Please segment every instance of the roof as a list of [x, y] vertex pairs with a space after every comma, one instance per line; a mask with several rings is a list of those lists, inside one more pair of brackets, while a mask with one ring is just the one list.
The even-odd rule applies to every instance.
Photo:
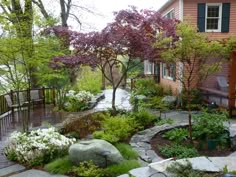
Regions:
[[162, 11], [163, 10], [167, 7], [173, 2], [176, 0], [169, 0], [157, 11]]

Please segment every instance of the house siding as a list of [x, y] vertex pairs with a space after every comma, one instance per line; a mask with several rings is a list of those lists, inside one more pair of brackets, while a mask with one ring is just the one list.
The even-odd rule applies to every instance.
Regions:
[[166, 8], [159, 12], [163, 15], [164, 15], [168, 13], [171, 9], [174, 9], [175, 18], [178, 19], [179, 19], [179, 0], [175, 0], [177, 1], [174, 1]]
[[[165, 88], [165, 90], [171, 90], [174, 95], [178, 95], [179, 93], [180, 88], [180, 84], [179, 80], [174, 81], [170, 79], [163, 78], [163, 74], [162, 76], [163, 71], [162, 68], [163, 70], [162, 65], [164, 63], [161, 63], [160, 66], [160, 71], [161, 75], [160, 80], [160, 85], [164, 87], [162, 88]], [[177, 68], [176, 71], [176, 75], [178, 74], [178, 70], [179, 66], [177, 63], [176, 68]]]
[[[161, 62], [160, 71], [160, 85], [162, 85], [165, 89], [169, 90], [170, 88], [171, 90], [174, 95], [178, 95], [180, 91], [180, 82], [178, 80], [174, 81], [170, 79], [163, 78], [162, 74], [163, 74], [162, 68], [162, 64]], [[179, 19], [179, 12], [180, 14], [179, 8], [180, 10], [179, 5], [179, 0], [177, 0], [173, 1], [167, 8], [161, 10], [160, 12], [163, 16], [167, 14], [170, 10], [174, 9], [174, 14], [176, 19]], [[176, 69], [177, 67], [176, 72], [178, 72], [178, 66], [177, 64]]]
[[184, 5], [183, 10], [184, 20], [189, 20], [193, 25], [197, 25], [197, 4], [200, 3], [229, 3], [231, 4], [230, 11], [230, 20], [229, 33], [213, 32], [205, 32], [205, 33], [209, 38], [210, 39], [220, 39], [227, 38], [231, 36], [235, 36], [236, 34], [236, 18], [233, 17], [236, 17], [236, 1], [234, 0], [183, 0]]

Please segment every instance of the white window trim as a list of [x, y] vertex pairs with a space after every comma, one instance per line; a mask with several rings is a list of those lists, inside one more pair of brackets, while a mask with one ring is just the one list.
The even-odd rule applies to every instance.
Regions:
[[179, 20], [182, 21], [183, 21], [183, 0], [179, 0]]
[[162, 63], [162, 74], [164, 79], [166, 79], [174, 81], [174, 78], [169, 76], [165, 76], [164, 73], [163, 68], [165, 67], [163, 65], [165, 64], [166, 66], [166, 63]]
[[[151, 62], [147, 60], [144, 61], [144, 73], [145, 75], [150, 75], [153, 74], [153, 62]], [[149, 70], [149, 67], [150, 67], [150, 70]], [[146, 70], [148, 68], [148, 70]], [[151, 66], [151, 67], [150, 67]]]
[[173, 11], [173, 12], [175, 16], [175, 11], [174, 10], [176, 9], [172, 8], [164, 14], [163, 17], [166, 17], [166, 15]]
[[[221, 32], [222, 17], [222, 3], [208, 3], [206, 4], [205, 17], [205, 32]], [[219, 6], [219, 18], [218, 29], [216, 30], [208, 30], [207, 27], [207, 16], [208, 6]]]

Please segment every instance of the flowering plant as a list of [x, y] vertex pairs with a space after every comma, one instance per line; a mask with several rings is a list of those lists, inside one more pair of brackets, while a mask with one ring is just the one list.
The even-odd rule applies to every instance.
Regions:
[[66, 100], [67, 100], [65, 104], [65, 109], [68, 111], [79, 111], [87, 109], [88, 107], [89, 102], [93, 96], [94, 95], [87, 91], [81, 91], [77, 93], [73, 90], [69, 90], [67, 94], [66, 92]]
[[16, 132], [16, 131], [11, 134], [10, 141], [8, 145], [4, 148], [4, 151], [8, 159], [20, 162], [32, 166], [41, 164], [46, 163], [57, 157], [67, 153], [69, 146], [75, 142], [77, 140], [73, 139], [70, 139], [58, 133], [54, 127], [50, 127], [52, 128], [44, 129], [39, 129], [32, 131], [28, 134], [26, 133]]

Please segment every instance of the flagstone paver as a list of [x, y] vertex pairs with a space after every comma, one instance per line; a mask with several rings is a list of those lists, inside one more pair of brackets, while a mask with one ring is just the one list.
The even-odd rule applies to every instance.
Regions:
[[30, 170], [24, 171], [24, 172], [9, 176], [12, 177], [67, 177], [69, 176], [61, 175], [51, 174], [44, 171], [32, 169]]
[[0, 169], [0, 176], [5, 176], [13, 173], [18, 172], [25, 170], [25, 167], [21, 165], [17, 164], [4, 168]]

